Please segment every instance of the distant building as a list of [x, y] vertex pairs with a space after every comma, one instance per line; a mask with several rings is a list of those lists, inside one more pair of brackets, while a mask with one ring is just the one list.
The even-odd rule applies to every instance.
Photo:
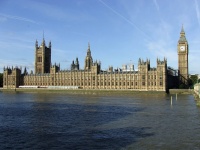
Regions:
[[71, 68], [70, 70], [60, 70], [60, 64], [51, 65], [51, 42], [49, 42], [49, 46], [47, 48], [44, 38], [40, 46], [38, 46], [38, 42], [36, 40], [35, 47], [35, 74], [31, 73], [29, 75], [25, 69], [23, 73], [21, 69], [17, 67], [13, 68], [4, 68], [3, 79], [3, 88], [8, 88], [29, 87], [57, 87], [61, 88], [68, 87], [77, 87], [83, 89], [128, 89], [144, 91], [167, 91], [168, 88], [172, 86], [171, 82], [176, 83], [174, 80], [179, 79], [178, 84], [181, 83], [187, 84], [188, 74], [188, 45], [183, 28], [181, 30], [180, 37], [177, 48], [178, 48], [178, 58], [179, 60], [178, 65], [179, 67], [178, 76], [174, 70], [167, 66], [167, 60], [165, 57], [163, 60], [157, 59], [157, 64], [156, 68], [151, 68], [149, 59], [145, 60], [145, 61], [139, 58], [138, 63], [138, 69], [136, 72], [133, 65], [130, 65], [127, 69], [127, 65], [125, 65], [120, 69], [115, 69], [111, 66], [106, 70], [101, 70], [101, 63], [93, 60], [90, 48], [90, 44], [88, 44], [87, 55], [86, 53], [84, 69], [79, 69], [79, 63], [78, 58], [72, 61]]

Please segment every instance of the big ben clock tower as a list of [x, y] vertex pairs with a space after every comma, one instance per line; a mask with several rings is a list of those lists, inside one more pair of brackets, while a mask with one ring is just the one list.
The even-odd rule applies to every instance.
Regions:
[[186, 39], [185, 34], [183, 27], [183, 25], [180, 33], [180, 36], [177, 47], [178, 57], [178, 62], [179, 78], [180, 84], [183, 84], [187, 86], [188, 84], [188, 51], [189, 53], [188, 43]]

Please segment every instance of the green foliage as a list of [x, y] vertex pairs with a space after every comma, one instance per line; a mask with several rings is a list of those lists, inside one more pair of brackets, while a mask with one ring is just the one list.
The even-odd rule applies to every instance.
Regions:
[[190, 79], [192, 80], [193, 85], [197, 83], [197, 79], [198, 79], [197, 75], [191, 75]]
[[3, 75], [4, 74], [0, 73], [0, 87], [3, 87]]
[[198, 82], [199, 84], [200, 78], [198, 81], [198, 76], [196, 75], [191, 75], [190, 79], [189, 80], [189, 84], [190, 88], [193, 88], [196, 83]]
[[189, 87], [185, 86], [187, 85], [181, 84], [179, 85], [179, 89], [187, 89]]

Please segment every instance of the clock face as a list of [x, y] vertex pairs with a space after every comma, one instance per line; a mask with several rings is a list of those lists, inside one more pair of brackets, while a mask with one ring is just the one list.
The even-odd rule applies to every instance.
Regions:
[[180, 49], [180, 51], [185, 51], [185, 46], [181, 46]]

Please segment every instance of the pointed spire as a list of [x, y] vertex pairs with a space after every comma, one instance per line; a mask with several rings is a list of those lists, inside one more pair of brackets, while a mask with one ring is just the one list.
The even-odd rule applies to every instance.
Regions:
[[38, 42], [36, 38], [35, 47], [38, 47]]
[[90, 43], [88, 41], [88, 52], [90, 52]]
[[139, 64], [141, 64], [141, 58], [139, 58], [138, 63]]
[[51, 40], [49, 43], [49, 48], [51, 48]]
[[183, 23], [182, 26], [181, 33], [185, 33], [184, 30]]
[[24, 71], [24, 75], [27, 75], [27, 70], [25, 66]]
[[76, 65], [78, 65], [79, 64], [78, 57], [76, 57]]
[[187, 42], [185, 35], [185, 33], [183, 25], [182, 26], [180, 34], [179, 43], [186, 42]]
[[168, 58], [164, 57], [164, 62], [167, 63], [167, 59]]
[[44, 29], [43, 31], [43, 38], [42, 45], [45, 45], [44, 33]]
[[43, 41], [44, 39], [44, 29], [43, 31]]

